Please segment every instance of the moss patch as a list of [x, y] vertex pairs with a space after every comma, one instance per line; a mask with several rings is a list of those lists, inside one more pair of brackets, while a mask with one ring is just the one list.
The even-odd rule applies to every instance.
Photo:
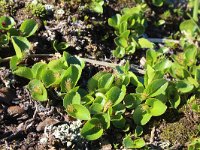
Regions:
[[[162, 131], [160, 135], [160, 139], [163, 141], [170, 141], [171, 145], [178, 144], [184, 145], [188, 142], [193, 138], [197, 137], [199, 136], [198, 125], [200, 123], [199, 118], [199, 114], [195, 113], [188, 107], [186, 108], [180, 109], [183, 110], [184, 115], [180, 120], [175, 122], [171, 122], [164, 120], [161, 126], [160, 125], [160, 130]], [[173, 116], [170, 117], [173, 118]]]

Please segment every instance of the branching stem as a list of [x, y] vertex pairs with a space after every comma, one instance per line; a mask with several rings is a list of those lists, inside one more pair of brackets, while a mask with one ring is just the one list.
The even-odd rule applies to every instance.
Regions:
[[[120, 66], [119, 64], [113, 63], [109, 63], [104, 61], [100, 61], [86, 58], [80, 58], [82, 59], [86, 62], [97, 65], [108, 67], [115, 68], [116, 66]], [[155, 38], [148, 38], [149, 41], [156, 43], [161, 43], [170, 42], [177, 43], [178, 45], [179, 41], [177, 40], [166, 39], [164, 38], [165, 39]], [[57, 55], [54, 54], [31, 54], [27, 56], [28, 58], [41, 57], [53, 57]], [[145, 71], [141, 69], [139, 69], [139, 66], [132, 64], [131, 63], [130, 70], [132, 71], [140, 74], [144, 74]], [[12, 57], [5, 57], [7, 58], [0, 59], [0, 63], [9, 61]]]

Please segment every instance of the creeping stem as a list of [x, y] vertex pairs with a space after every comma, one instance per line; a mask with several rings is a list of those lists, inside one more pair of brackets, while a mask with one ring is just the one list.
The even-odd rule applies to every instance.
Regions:
[[193, 7], [194, 5], [193, 12], [193, 18], [197, 23], [198, 21], [198, 15], [199, 3], [200, 3], [199, 0], [194, 0], [193, 3], [194, 1]]

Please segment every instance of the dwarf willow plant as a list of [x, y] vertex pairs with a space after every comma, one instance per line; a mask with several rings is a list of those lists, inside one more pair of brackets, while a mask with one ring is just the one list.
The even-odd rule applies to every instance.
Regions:
[[56, 89], [60, 89], [61, 93], [66, 93], [72, 90], [73, 89], [78, 89], [78, 87], [76, 87], [78, 81], [81, 75], [82, 69], [84, 67], [84, 63], [80, 60], [77, 58], [72, 56], [67, 53], [63, 53], [63, 57], [59, 58], [60, 59], [53, 60], [48, 63], [40, 62], [34, 64], [31, 68], [23, 66], [16, 66], [18, 59], [16, 62], [16, 57], [13, 57], [10, 62], [10, 67], [13, 71], [13, 73], [19, 76], [26, 78], [30, 80], [29, 84], [27, 86], [33, 99], [36, 100], [40, 101], [44, 101], [48, 100], [48, 98], [47, 89], [51, 88]]
[[[10, 67], [15, 75], [21, 76], [30, 80], [27, 86], [33, 99], [40, 101], [44, 101], [48, 100], [48, 89], [53, 89], [60, 92], [60, 95], [63, 99], [63, 106], [68, 114], [72, 117], [78, 119], [83, 120], [84, 124], [81, 130], [81, 135], [88, 140], [95, 140], [101, 137], [105, 131], [112, 127], [114, 127], [128, 133], [123, 140], [123, 145], [127, 148], [140, 148], [145, 145], [145, 141], [140, 137], [143, 132], [143, 126], [147, 124], [152, 118], [163, 115], [166, 111], [168, 107], [178, 109], [180, 105], [196, 99], [200, 99], [200, 72], [199, 59], [200, 57], [198, 43], [200, 40], [199, 36], [200, 31], [199, 27], [194, 20], [185, 20], [180, 25], [180, 43], [181, 51], [170, 51], [170, 49], [165, 47], [161, 48], [156, 51], [152, 49], [154, 45], [144, 38], [139, 38], [142, 33], [140, 29], [144, 29], [144, 21], [141, 12], [143, 7], [139, 6], [132, 8], [123, 10], [122, 15], [118, 14], [109, 20], [109, 23], [116, 29], [115, 34], [118, 36], [115, 40], [119, 49], [123, 48], [126, 52], [117, 54], [115, 50], [112, 54], [122, 57], [128, 51], [130, 46], [140, 46], [140, 48], [151, 48], [146, 51], [146, 62], [144, 67], [145, 71], [144, 76], [138, 77], [132, 72], [128, 70], [130, 69], [129, 61], [123, 66], [118, 66], [114, 69], [114, 73], [103, 72], [101, 71], [97, 73], [88, 80], [86, 89], [83, 89], [77, 85], [84, 67], [83, 61], [65, 52], [60, 59], [52, 60], [48, 63], [38, 62], [31, 67], [21, 66], [19, 56], [13, 56], [10, 62]], [[61, 44], [59, 49], [59, 43], [54, 43], [59, 51], [67, 46]], [[136, 127], [133, 129], [128, 120], [132, 119]], [[194, 110], [199, 111], [199, 105], [192, 105]], [[26, 35], [31, 35], [29, 31]], [[134, 131], [133, 135], [130, 131]], [[131, 45], [132, 42], [136, 45]]]
[[28, 19], [24, 20], [19, 29], [14, 28], [15, 24], [16, 24], [13, 18], [8, 16], [3, 16], [1, 17], [0, 18], [0, 48], [7, 46], [11, 42], [14, 48], [16, 55], [18, 58], [22, 58], [23, 56], [26, 52], [28, 50], [31, 48], [31, 45], [27, 38], [31, 36], [36, 32], [38, 28], [38, 24], [33, 20], [32, 19]]
[[[125, 131], [129, 131], [130, 127], [126, 117], [125, 112], [131, 112], [133, 120], [137, 126], [135, 139], [132, 142], [132, 146], [129, 148], [136, 148], [143, 147], [145, 142], [142, 138], [138, 138], [141, 134], [142, 130], [141, 126], [146, 124], [153, 116], [159, 116], [163, 114], [167, 109], [166, 102], [162, 100], [162, 96], [166, 96], [166, 90], [168, 86], [168, 80], [163, 79], [163, 75], [156, 78], [146, 77], [149, 82], [145, 84], [140, 82], [135, 74], [129, 71], [129, 65], [128, 63], [124, 66], [118, 67], [116, 68], [117, 72], [113, 74], [105, 72], [99, 72], [92, 77], [88, 82], [87, 87], [88, 90], [80, 93], [78, 90], [72, 90], [65, 95], [63, 102], [65, 108], [69, 115], [78, 119], [86, 120], [86, 122], [81, 130], [82, 136], [89, 140], [95, 140], [101, 137], [105, 130], [109, 129], [111, 125], [117, 128]], [[127, 88], [131, 83], [135, 88], [133, 93], [127, 93]], [[127, 136], [124, 141], [125, 146], [129, 140]]]
[[125, 54], [132, 54], [135, 52], [136, 48], [153, 48], [154, 45], [151, 42], [144, 38], [140, 38], [144, 32], [145, 31], [146, 21], [144, 17], [144, 11], [146, 7], [146, 5], [137, 5], [136, 7], [130, 8], [126, 8], [122, 9], [121, 14], [117, 14], [111, 18], [108, 19], [108, 24], [115, 29], [115, 33], [117, 37], [114, 40], [115, 43], [117, 47], [116, 48], [113, 52], [113, 55], [118, 58], [120, 58], [124, 57]]

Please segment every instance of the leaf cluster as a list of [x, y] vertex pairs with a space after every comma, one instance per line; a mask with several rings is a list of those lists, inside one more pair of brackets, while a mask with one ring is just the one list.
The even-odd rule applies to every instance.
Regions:
[[33, 1], [33, 2], [27, 5], [26, 8], [28, 11], [32, 13], [32, 15], [37, 17], [44, 18], [47, 14], [47, 12], [44, 5], [42, 3], [35, 1]]
[[38, 28], [38, 25], [35, 20], [29, 19], [24, 20], [19, 29], [14, 28], [15, 24], [16, 24], [13, 18], [8, 16], [3, 16], [1, 17], [0, 18], [0, 48], [4, 47], [9, 46], [10, 41], [11, 42], [14, 48], [16, 55], [19, 59], [23, 57], [23, 55], [25, 55], [31, 47], [31, 45], [27, 38], [31, 36], [36, 32]]
[[127, 54], [128, 55], [133, 54], [137, 48], [152, 48], [155, 46], [151, 42], [144, 38], [140, 38], [143, 33], [144, 33], [146, 25], [146, 20], [144, 17], [144, 13], [146, 6], [147, 5], [141, 4], [135, 7], [131, 8], [126, 8], [122, 9], [121, 14], [117, 14], [111, 18], [108, 19], [108, 24], [115, 29], [115, 33], [117, 37], [114, 39], [115, 45], [116, 43], [116, 48], [113, 52], [113, 55], [118, 58], [122, 58], [123, 57]]
[[[145, 71], [144, 76], [137, 76], [131, 71], [129, 61], [123, 66], [118, 66], [114, 69], [114, 73], [104, 72], [100, 71], [90, 78], [87, 83], [87, 87], [84, 89], [78, 85], [85, 63], [80, 59], [64, 52], [62, 57], [48, 62], [39, 62], [30, 67], [23, 66], [20, 62], [24, 55], [25, 51], [30, 48], [30, 44], [27, 38], [34, 34], [37, 30], [38, 26], [34, 20], [29, 19], [24, 21], [20, 26], [19, 30], [14, 28], [15, 22], [11, 17], [0, 17], [0, 28], [2, 31], [0, 34], [0, 42], [1, 46], [8, 45], [11, 40], [17, 56], [13, 56], [10, 62], [10, 67], [14, 74], [26, 78], [30, 81], [27, 86], [33, 99], [43, 102], [48, 100], [48, 90], [52, 89], [58, 92], [63, 101], [63, 106], [66, 111], [71, 117], [82, 120], [84, 124], [81, 130], [81, 135], [88, 140], [95, 140], [101, 137], [106, 130], [113, 127], [120, 129], [124, 132], [129, 132], [134, 130], [134, 135], [128, 134], [124, 138], [123, 143], [126, 148], [142, 148], [145, 144], [144, 140], [140, 137], [143, 132], [143, 126], [147, 124], [152, 118], [163, 115], [169, 107], [177, 109], [183, 104], [193, 100], [200, 98], [200, 72], [199, 59], [200, 57], [198, 44], [200, 32], [199, 27], [193, 19], [183, 21], [180, 25], [180, 43], [181, 51], [177, 51], [171, 52], [169, 48], [163, 47], [157, 50], [153, 50], [154, 45], [146, 39], [141, 37], [145, 30], [144, 7], [142, 4], [135, 7], [123, 9], [121, 14], [117, 14], [108, 20], [108, 24], [114, 28], [116, 36], [115, 41], [117, 48], [113, 52], [114, 56], [120, 58], [127, 54], [133, 54], [136, 48], [149, 48], [146, 52], [146, 62], [144, 67]], [[69, 46], [66, 43], [54, 41], [53, 45], [55, 50], [59, 51], [67, 48]], [[132, 120], [136, 127], [133, 129], [128, 120]], [[199, 105], [193, 105], [194, 110], [199, 111]]]

